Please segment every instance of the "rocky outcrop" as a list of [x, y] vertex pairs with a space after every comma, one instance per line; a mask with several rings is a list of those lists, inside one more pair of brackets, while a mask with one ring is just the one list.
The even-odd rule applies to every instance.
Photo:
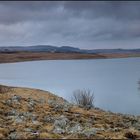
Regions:
[[23, 88], [9, 88], [12, 90], [4, 90], [7, 92], [0, 92], [0, 139], [33, 139], [38, 138], [36, 139], [57, 138], [86, 138], [84, 139], [90, 138], [94, 139], [101, 138], [99, 139], [108, 138], [113, 138], [117, 139], [132, 138], [130, 139], [140, 138], [140, 117], [138, 116], [118, 114], [113, 113], [104, 111], [98, 108], [94, 108], [89, 110], [73, 105], [62, 98], [56, 96], [48, 92], [38, 90]]

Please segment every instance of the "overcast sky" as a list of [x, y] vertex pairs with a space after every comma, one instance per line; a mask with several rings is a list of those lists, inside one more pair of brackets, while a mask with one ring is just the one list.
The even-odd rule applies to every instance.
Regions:
[[118, 1], [114, 2], [104, 1], [106, 2], [88, 1], [74, 1], [69, 2], [59, 1], [52, 2], [46, 1], [38, 2], [40, 1], [24, 2], [18, 1], [13, 2], [1, 1], [0, 4], [0, 46], [29, 45], [47, 44], [50, 45], [63, 46], [63, 45], [76, 47], [83, 48], [93, 49], [98, 48], [140, 48], [140, 2], [138, 1], [133, 2], [133, 1], [124, 2]]

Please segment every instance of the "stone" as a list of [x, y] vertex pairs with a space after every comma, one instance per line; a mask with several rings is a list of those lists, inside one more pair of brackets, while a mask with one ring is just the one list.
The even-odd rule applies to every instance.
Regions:
[[28, 105], [28, 109], [30, 112], [34, 111], [34, 106], [36, 105], [36, 101], [31, 98], [28, 98], [27, 102], [28, 101], [27, 107]]
[[76, 126], [70, 127], [68, 129], [68, 133], [77, 133], [83, 130], [82, 129], [82, 128], [79, 123], [75, 125]]
[[96, 135], [97, 129], [95, 128], [88, 128], [90, 129], [86, 129], [81, 132], [81, 134], [87, 137], [88, 138], [89, 138]]
[[59, 103], [55, 100], [50, 100], [49, 98], [48, 103], [49, 105], [54, 108], [54, 111], [61, 111], [61, 110], [65, 111], [69, 111], [69, 110], [72, 106], [70, 103], [66, 102]]
[[70, 103], [66, 102], [64, 102], [63, 107], [64, 111], [67, 111], [68, 112], [72, 106]]
[[24, 131], [27, 132], [31, 132], [34, 131], [30, 128], [25, 128]]
[[31, 118], [33, 115], [33, 113], [29, 112], [23, 112], [23, 116], [25, 116], [27, 118]]
[[28, 105], [29, 105], [33, 107], [36, 105], [36, 101], [31, 98], [28, 98]]
[[59, 127], [56, 127], [53, 131], [53, 133], [60, 134], [61, 134], [65, 133], [65, 130]]
[[138, 130], [140, 131], [140, 123], [138, 123], [132, 126], [134, 127]]
[[56, 119], [54, 123], [54, 128], [56, 128], [52, 131], [55, 133], [56, 133], [60, 134], [65, 132], [66, 131], [67, 123], [70, 121], [63, 115], [60, 116], [60, 117]]
[[36, 121], [37, 120], [37, 116], [33, 114], [31, 118], [33, 120], [31, 121]]
[[42, 98], [40, 98], [38, 102], [41, 104], [45, 104], [46, 102], [46, 100]]
[[54, 123], [55, 119], [54, 117], [46, 116], [45, 116], [43, 120], [44, 122], [49, 123]]
[[69, 121], [65, 116], [61, 115], [56, 121], [55, 119], [54, 125], [60, 127], [61, 128], [65, 128], [67, 124], [68, 120]]
[[10, 99], [14, 102], [18, 102], [22, 99], [21, 96], [15, 95]]
[[38, 121], [33, 121], [31, 122], [35, 125], [39, 125], [41, 123]]
[[16, 132], [12, 132], [14, 133], [10, 133], [9, 138], [12, 139], [20, 139], [21, 138], [21, 134]]
[[48, 99], [48, 104], [53, 107], [54, 106], [56, 105], [55, 101], [56, 102], [55, 100]]
[[23, 123], [24, 120], [25, 122], [25, 117], [23, 116], [15, 116], [15, 122], [18, 123]]
[[11, 111], [6, 114], [9, 116], [13, 116], [17, 115], [17, 111], [14, 109], [11, 110]]
[[6, 105], [11, 106], [12, 106], [12, 101], [13, 100], [10, 99], [6, 100], [5, 104], [6, 102]]

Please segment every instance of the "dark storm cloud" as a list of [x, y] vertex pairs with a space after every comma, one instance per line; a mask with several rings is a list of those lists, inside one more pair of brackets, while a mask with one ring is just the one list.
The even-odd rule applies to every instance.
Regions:
[[130, 19], [140, 18], [140, 2], [136, 1], [134, 2], [130, 1], [126, 2], [117, 1], [111, 2], [107, 1], [101, 2], [94, 2], [92, 1], [88, 2], [85, 1], [81, 2], [68, 2], [64, 4], [67, 11], [67, 8], [75, 14], [82, 15], [85, 11], [87, 17], [105, 17], [121, 19], [125, 20], [126, 19]]
[[85, 47], [92, 48], [93, 46], [97, 48], [104, 47], [120, 47], [119, 44], [123, 44], [120, 46], [125, 46], [126, 43], [128, 48], [130, 44], [137, 42], [134, 47], [138, 47], [138, 41], [140, 37], [140, 2], [136, 1], [126, 2], [117, 1], [113, 2], [106, 1], [102, 2], [92, 1], [71, 2], [61, 1], [46, 1], [38, 2], [40, 1], [20, 2], [6, 2], [2, 1], [4, 2], [0, 2], [0, 39], [1, 45], [24, 45], [41, 44], [64, 45], [70, 45], [78, 47]]

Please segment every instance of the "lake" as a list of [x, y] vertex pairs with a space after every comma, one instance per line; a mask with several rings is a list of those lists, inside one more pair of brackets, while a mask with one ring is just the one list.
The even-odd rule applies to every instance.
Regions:
[[95, 106], [103, 109], [108, 111], [109, 110], [113, 112], [123, 113], [127, 114], [140, 115], [140, 90], [138, 90], [138, 82], [140, 79], [140, 58], [121, 58], [119, 59], [103, 59], [81, 60], [51, 60], [35, 61], [15, 63], [0, 64], [0, 83], [3, 84], [13, 86], [19, 86], [26, 87], [37, 88], [49, 91], [66, 99], [70, 101], [72, 96], [73, 91], [77, 89], [89, 89], [94, 92], [95, 100]]

